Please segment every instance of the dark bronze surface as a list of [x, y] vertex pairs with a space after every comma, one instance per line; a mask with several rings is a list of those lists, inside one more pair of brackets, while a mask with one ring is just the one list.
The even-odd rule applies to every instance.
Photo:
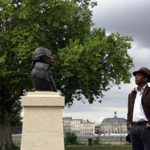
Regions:
[[49, 69], [53, 66], [54, 62], [54, 57], [53, 59], [51, 51], [45, 48], [41, 47], [42, 48], [37, 48], [34, 52], [32, 58], [32, 68], [33, 68], [31, 72], [31, 79], [37, 91], [57, 91], [54, 80], [52, 76], [49, 72]]

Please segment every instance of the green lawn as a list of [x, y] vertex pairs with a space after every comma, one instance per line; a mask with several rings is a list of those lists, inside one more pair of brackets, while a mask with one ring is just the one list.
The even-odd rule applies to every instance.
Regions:
[[[131, 145], [96, 145], [92, 146], [80, 145], [71, 145], [69, 146], [68, 146], [64, 149], [67, 150], [132, 150]], [[20, 150], [18, 149], [13, 149], [16, 150]]]
[[82, 145], [84, 146], [78, 145], [80, 146], [73, 145], [75, 146], [67, 146], [65, 150], [131, 150], [131, 148], [132, 150], [131, 145], [102, 145], [88, 146]]

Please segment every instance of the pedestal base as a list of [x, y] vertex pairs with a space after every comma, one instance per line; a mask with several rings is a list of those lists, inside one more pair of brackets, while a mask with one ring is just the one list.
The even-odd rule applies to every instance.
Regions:
[[24, 108], [23, 128], [21, 146], [21, 150], [64, 150], [64, 137], [63, 132], [62, 113], [62, 109], [64, 106], [64, 97], [58, 96], [60, 95], [56, 92], [29, 92], [27, 96], [22, 97], [22, 105]]

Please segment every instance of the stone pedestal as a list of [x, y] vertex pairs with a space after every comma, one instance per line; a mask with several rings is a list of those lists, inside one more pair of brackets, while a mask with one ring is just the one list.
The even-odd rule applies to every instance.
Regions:
[[45, 92], [38, 91], [34, 92], [28, 92], [28, 94], [27, 95], [22, 97], [22, 105], [24, 109], [23, 128], [21, 144], [21, 150], [64, 150], [64, 141], [63, 128], [62, 113], [62, 109], [64, 106], [64, 97], [58, 96], [60, 95], [56, 92]]

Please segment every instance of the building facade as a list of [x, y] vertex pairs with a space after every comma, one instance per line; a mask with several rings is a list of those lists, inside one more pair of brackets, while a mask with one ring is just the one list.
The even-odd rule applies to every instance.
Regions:
[[99, 133], [105, 135], [116, 135], [114, 134], [118, 135], [116, 134], [121, 135], [126, 135], [127, 133], [127, 123], [126, 119], [122, 118], [118, 118], [117, 115], [117, 111], [116, 113], [115, 111], [114, 116], [113, 118], [107, 118], [103, 120], [100, 126], [100, 130]]
[[73, 132], [77, 134], [78, 135], [91, 135], [95, 134], [95, 127], [94, 123], [93, 123], [88, 120], [78, 119], [73, 119], [70, 117], [64, 117], [63, 120], [63, 124], [64, 132]]
[[95, 125], [95, 134], [100, 134], [100, 124], [96, 124], [98, 125]]
[[63, 128], [64, 132], [71, 132], [71, 127], [72, 117], [66, 117], [64, 118], [63, 119]]
[[94, 135], [95, 133], [95, 125], [88, 120], [81, 120], [80, 129], [80, 134], [83, 135]]

